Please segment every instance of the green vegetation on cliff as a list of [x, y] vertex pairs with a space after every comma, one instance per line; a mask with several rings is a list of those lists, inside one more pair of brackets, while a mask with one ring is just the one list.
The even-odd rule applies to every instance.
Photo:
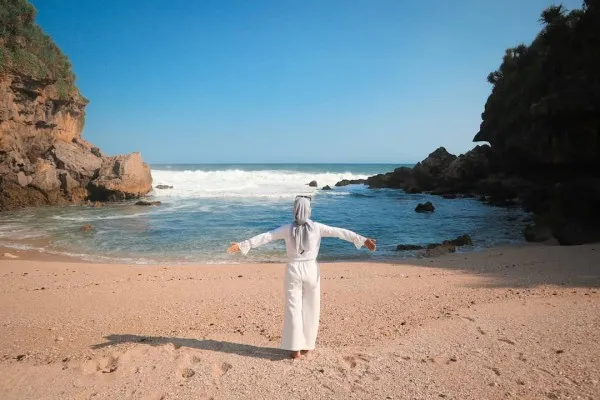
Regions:
[[486, 104], [479, 133], [475, 137], [474, 141], [489, 141], [494, 150], [503, 156], [504, 163], [510, 163], [520, 169], [528, 165], [544, 165], [548, 166], [596, 164], [600, 162], [600, 0], [585, 0], [581, 9], [575, 9], [569, 12], [562, 6], [551, 6], [542, 12], [540, 21], [543, 25], [541, 31], [529, 46], [522, 44], [506, 51], [500, 69], [489, 74], [488, 81], [494, 86]]
[[59, 98], [64, 99], [80, 95], [75, 85], [75, 76], [71, 68], [71, 63], [49, 36], [45, 34], [35, 22], [36, 8], [26, 0], [0, 0], [0, 74], [11, 73], [26, 76], [38, 80], [47, 80], [54, 81], [58, 91]]

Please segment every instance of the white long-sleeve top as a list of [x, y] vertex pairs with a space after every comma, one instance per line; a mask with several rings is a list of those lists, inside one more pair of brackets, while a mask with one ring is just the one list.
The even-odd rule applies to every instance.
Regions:
[[314, 248], [306, 249], [303, 254], [298, 254], [292, 236], [292, 230], [293, 224], [287, 224], [266, 233], [260, 234], [237, 244], [244, 255], [248, 253], [251, 248], [255, 248], [268, 243], [274, 240], [285, 240], [287, 257], [289, 262], [302, 261], [312, 261], [316, 259], [318, 255], [320, 247], [320, 239], [324, 237], [335, 237], [353, 243], [358, 248], [362, 247], [367, 238], [349, 230], [330, 226], [316, 222], [314, 223], [319, 233], [319, 239], [313, 245]]

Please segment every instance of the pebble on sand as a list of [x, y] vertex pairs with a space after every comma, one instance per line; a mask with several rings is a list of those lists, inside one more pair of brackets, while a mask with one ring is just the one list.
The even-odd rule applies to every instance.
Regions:
[[190, 378], [194, 376], [195, 375], [195, 371], [189, 368], [186, 368], [182, 370], [182, 377], [186, 378]]

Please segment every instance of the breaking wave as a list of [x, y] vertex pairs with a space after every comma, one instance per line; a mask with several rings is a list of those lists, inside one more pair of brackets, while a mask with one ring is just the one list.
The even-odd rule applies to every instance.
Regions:
[[327, 184], [332, 187], [342, 179], [365, 179], [368, 175], [360, 175], [349, 172], [339, 173], [323, 172], [315, 173], [281, 170], [269, 170], [251, 171], [236, 169], [229, 169], [209, 171], [197, 170], [178, 171], [157, 169], [152, 171], [154, 185], [168, 185], [174, 187], [170, 189], [154, 189], [155, 197], [200, 198], [290, 198], [298, 194], [310, 194], [315, 192], [317, 188], [308, 186], [309, 182], [316, 181], [319, 189]]

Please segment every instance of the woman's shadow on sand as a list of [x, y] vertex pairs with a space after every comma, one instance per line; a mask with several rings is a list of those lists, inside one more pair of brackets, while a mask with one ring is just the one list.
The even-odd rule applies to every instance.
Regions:
[[188, 338], [184, 338], [164, 337], [160, 336], [156, 337], [149, 336], [129, 335], [112, 334], [104, 337], [106, 342], [94, 345], [91, 345], [92, 349], [99, 349], [110, 346], [126, 343], [140, 343], [155, 346], [159, 346], [171, 343], [177, 348], [184, 347], [226, 353], [275, 361], [280, 361], [289, 358], [289, 352], [277, 348], [261, 347], [223, 341], [219, 341], [207, 339], [203, 340]]

